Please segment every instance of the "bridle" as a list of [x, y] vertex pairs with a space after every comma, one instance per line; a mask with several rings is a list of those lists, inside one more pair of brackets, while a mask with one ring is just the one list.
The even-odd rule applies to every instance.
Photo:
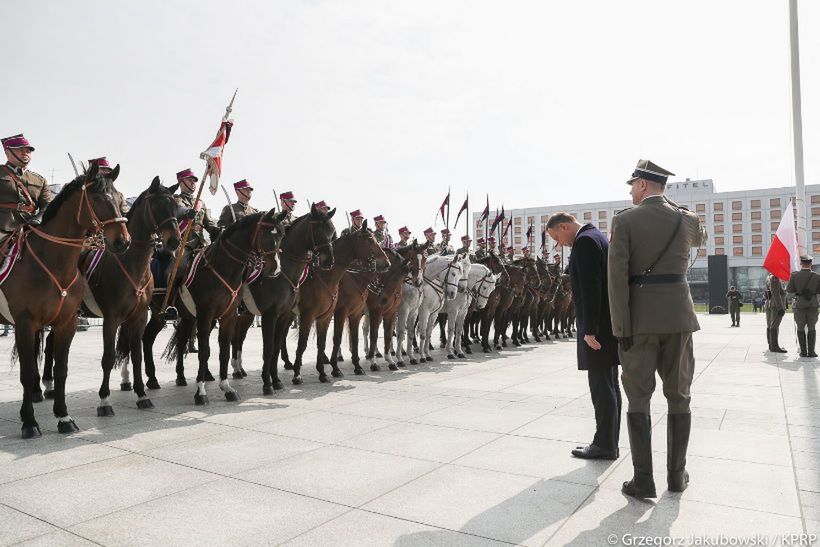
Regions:
[[[264, 220], [265, 214], [256, 223], [251, 241], [250, 249], [246, 251], [228, 239], [219, 238], [219, 243], [222, 250], [230, 259], [246, 268], [256, 269], [263, 266], [266, 258], [276, 255], [278, 249], [278, 245], [271, 249], [264, 249], [261, 239], [261, 232], [262, 228], [272, 228], [278, 231], [279, 227], [275, 223]], [[229, 246], [240, 256], [238, 257], [229, 250]]]
[[[305, 251], [303, 255], [292, 253], [278, 247], [277, 251], [281, 256], [283, 260], [288, 259], [293, 262], [310, 262], [313, 256], [318, 257], [320, 249], [329, 248], [332, 256], [332, 244], [330, 240], [324, 242], [319, 244], [316, 243], [314, 225], [319, 224], [324, 224], [324, 220], [314, 220], [308, 219], [309, 227], [310, 248]], [[289, 284], [294, 292], [298, 292], [301, 284], [298, 280], [295, 284], [282, 269], [280, 273]], [[294, 228], [291, 226], [291, 230]]]
[[458, 292], [459, 285], [458, 282], [453, 282], [449, 280], [450, 270], [456, 266], [456, 261], [454, 259], [448, 263], [447, 267], [439, 271], [438, 273], [445, 272], [444, 279], [444, 283], [440, 284], [435, 280], [428, 278], [426, 274], [423, 274], [423, 281], [432, 287], [439, 297], [443, 297], [447, 286], [454, 286]]
[[494, 274], [489, 270], [488, 273], [484, 275], [478, 283], [471, 288], [466, 289], [468, 293], [474, 300], [478, 301], [479, 298], [489, 299], [490, 294], [484, 295], [481, 291], [483, 286], [490, 281]]

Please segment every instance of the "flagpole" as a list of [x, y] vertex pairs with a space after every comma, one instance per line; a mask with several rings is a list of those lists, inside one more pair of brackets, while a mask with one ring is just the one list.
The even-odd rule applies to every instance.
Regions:
[[448, 231], [449, 229], [450, 205], [450, 188], [448, 185], [447, 204], [447, 216], [445, 222], [445, 227]]
[[466, 234], [469, 239], [470, 235], [470, 230], [471, 220], [469, 214], [469, 192], [467, 192], [466, 202], [467, 204], [466, 212], [467, 216], [466, 225], [467, 223], [466, 230]]
[[[170, 279], [168, 281], [166, 292], [160, 311], [163, 315], [167, 308], [170, 296], [172, 292], [176, 277], [184, 252], [195, 222], [195, 218], [190, 220], [187, 226], [181, 243], [179, 247], [180, 250], [176, 258]], [[206, 161], [206, 167], [200, 182], [197, 194], [193, 204], [195, 211], [200, 200], [209, 171], [209, 167]], [[226, 110], [216, 135], [217, 137], [222, 130], [223, 123], [227, 121], [230, 115], [232, 108], [238, 89], [237, 88]]]
[[488, 192], [486, 198], [486, 203], [485, 207], [487, 211], [487, 216], [485, 219], [485, 228], [484, 232], [485, 242], [485, 250], [488, 246], [489, 230], [489, 209]]
[[802, 255], [808, 255], [807, 244], [805, 200], [802, 120], [800, 71], [799, 52], [798, 15], [797, 0], [789, 0], [790, 55], [792, 121], [794, 166], [797, 219], [797, 230], [798, 252]]

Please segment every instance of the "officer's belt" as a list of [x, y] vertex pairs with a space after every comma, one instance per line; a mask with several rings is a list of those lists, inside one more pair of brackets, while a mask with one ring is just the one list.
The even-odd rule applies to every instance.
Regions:
[[0, 203], [0, 208], [5, 209], [10, 209], [28, 213], [32, 214], [36, 211], [36, 207], [32, 205], [28, 205], [21, 203]]
[[629, 276], [628, 285], [668, 284], [686, 282], [686, 274], [658, 274], [656, 275], [643, 275]]

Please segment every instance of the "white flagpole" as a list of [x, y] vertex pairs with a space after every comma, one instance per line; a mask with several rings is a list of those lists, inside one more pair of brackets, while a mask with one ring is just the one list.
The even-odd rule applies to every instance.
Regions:
[[793, 143], [794, 169], [796, 192], [795, 200], [797, 219], [797, 234], [798, 250], [801, 255], [809, 254], [807, 246], [806, 218], [804, 176], [803, 140], [802, 127], [801, 92], [799, 51], [799, 42], [797, 0], [789, 0], [791, 92]]

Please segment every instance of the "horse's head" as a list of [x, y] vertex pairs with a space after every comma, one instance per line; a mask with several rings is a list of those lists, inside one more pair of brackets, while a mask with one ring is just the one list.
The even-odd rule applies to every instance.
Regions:
[[335, 228], [331, 220], [337, 210], [334, 208], [326, 213], [321, 209], [312, 204], [308, 219], [309, 243], [309, 251], [315, 256], [319, 267], [323, 269], [329, 269], [333, 267], [334, 261], [333, 249], [331, 243], [335, 233]]
[[170, 251], [176, 250], [180, 244], [179, 225], [177, 219], [177, 205], [172, 191], [161, 184], [158, 176], [156, 176], [148, 189], [141, 194], [134, 203], [127, 215], [129, 232], [142, 240], [150, 241], [154, 239], [159, 239], [163, 247]]
[[[495, 288], [498, 277], [491, 272], [488, 267], [479, 264], [475, 265], [476, 271], [476, 275], [479, 279], [474, 283], [473, 288], [476, 297], [475, 302], [476, 309], [482, 309], [486, 307], [489, 297]], [[471, 267], [471, 276], [473, 273], [473, 267]]]
[[417, 287], [421, 287], [423, 280], [423, 275], [426, 269], [427, 257], [426, 250], [430, 242], [428, 242], [420, 246], [415, 238], [412, 245], [410, 246], [412, 254], [414, 258], [411, 268], [411, 276], [413, 280], [413, 284]]
[[272, 208], [261, 216], [256, 225], [252, 243], [251, 251], [262, 257], [274, 257], [279, 247], [283, 234], [285, 230], [281, 223], [287, 218], [287, 212], [277, 212], [276, 208]]
[[459, 287], [459, 281], [464, 277], [464, 266], [458, 255], [454, 255], [452, 259], [449, 262], [445, 275], [445, 296], [446, 300], [453, 300], [457, 295]]
[[104, 176], [100, 174], [97, 164], [93, 163], [89, 170], [74, 182], [80, 181], [76, 194], [78, 201], [76, 209], [75, 222], [85, 230], [87, 235], [102, 235], [107, 249], [116, 254], [120, 254], [126, 251], [130, 244], [130, 236], [126, 227], [126, 219], [121, 216], [119, 204], [119, 198], [115, 193], [113, 182], [118, 178], [120, 171], [120, 165], [116, 166], [110, 174]]
[[388, 270], [390, 266], [390, 261], [384, 250], [380, 246], [372, 232], [367, 226], [367, 220], [363, 220], [362, 229], [348, 233], [351, 240], [351, 254], [353, 259], [356, 259], [367, 264], [368, 268], [372, 268], [377, 272], [384, 272]]

